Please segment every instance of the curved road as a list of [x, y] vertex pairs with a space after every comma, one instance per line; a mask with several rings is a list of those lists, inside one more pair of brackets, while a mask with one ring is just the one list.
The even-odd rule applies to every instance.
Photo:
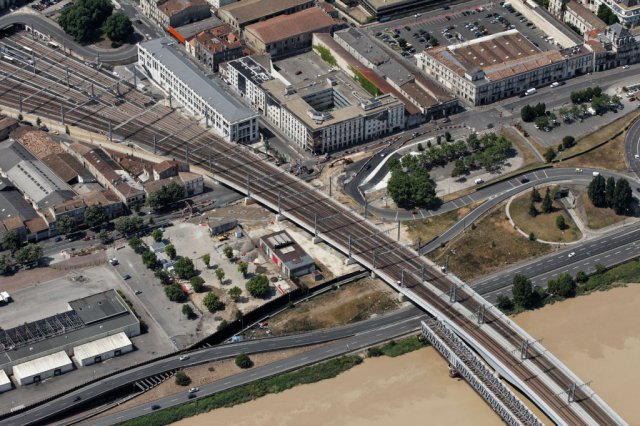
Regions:
[[640, 120], [637, 120], [629, 129], [625, 137], [625, 154], [632, 173], [634, 173], [637, 178], [640, 179]]
[[137, 61], [137, 45], [129, 45], [118, 49], [110, 50], [100, 50], [81, 45], [76, 42], [57, 25], [47, 18], [40, 15], [21, 12], [13, 12], [13, 13], [0, 17], [0, 29], [12, 24], [20, 24], [30, 26], [38, 31], [49, 35], [56, 41], [70, 51], [84, 58], [89, 61], [96, 61], [99, 56], [100, 62], [112, 64], [127, 64]]

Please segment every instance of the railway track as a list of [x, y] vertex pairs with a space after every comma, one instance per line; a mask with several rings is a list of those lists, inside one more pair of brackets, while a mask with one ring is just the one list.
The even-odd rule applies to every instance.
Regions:
[[[446, 315], [448, 320], [462, 329], [523, 381], [568, 424], [585, 424], [579, 412], [558, 395], [558, 389], [566, 390], [575, 382], [534, 346], [529, 349], [530, 357], [527, 364], [503, 345], [504, 341], [514, 348], [522, 346], [524, 338], [492, 310], [485, 310], [485, 322], [480, 326], [471, 317], [483, 305], [465, 289], [459, 288], [456, 306], [445, 301], [423, 282], [418, 273], [424, 270], [425, 280], [445, 295], [455, 283], [409, 247], [403, 247], [354, 212], [348, 211], [316, 189], [265, 162], [245, 147], [221, 141], [207, 130], [188, 120], [175, 111], [161, 105], [144, 112], [145, 106], [154, 100], [126, 85], [119, 95], [110, 89], [117, 80], [110, 75], [76, 61], [33, 41], [28, 47], [46, 58], [36, 65], [40, 71], [35, 74], [14, 64], [0, 62], [0, 76], [4, 76], [3, 88], [0, 92], [0, 103], [17, 109], [22, 98], [24, 111], [53, 119], [59, 118], [61, 105], [65, 111], [65, 123], [106, 134], [110, 125], [127, 122], [116, 133], [124, 138], [151, 148], [154, 138], [160, 153], [189, 161], [207, 170], [220, 181], [248, 192], [255, 198], [277, 206], [309, 229], [316, 229], [321, 237], [345, 247], [351, 242], [352, 254], [364, 263], [375, 267], [376, 272], [390, 278], [394, 284], [402, 280], [406, 288]], [[582, 389], [577, 389], [575, 404], [599, 424], [614, 424], [609, 414]], [[81, 104], [89, 100], [83, 72], [95, 79], [94, 94], [100, 101]], [[18, 46], [30, 40], [13, 35], [8, 42]], [[67, 65], [71, 69], [70, 86], [66, 86]], [[544, 373], [540, 378], [532, 367]], [[38, 91], [43, 87], [48, 87], [47, 91]]]

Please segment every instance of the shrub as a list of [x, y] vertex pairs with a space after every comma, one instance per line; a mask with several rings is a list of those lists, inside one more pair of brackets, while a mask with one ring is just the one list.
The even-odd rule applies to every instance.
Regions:
[[264, 275], [254, 275], [246, 284], [246, 288], [249, 293], [254, 297], [258, 298], [263, 297], [269, 292], [269, 287], [268, 278]]
[[212, 313], [224, 309], [224, 303], [221, 301], [219, 299], [213, 292], [210, 292], [204, 297], [203, 302], [204, 306]]
[[181, 287], [177, 284], [173, 284], [165, 286], [164, 290], [166, 295], [169, 299], [170, 300], [176, 302], [183, 300], [184, 296], [185, 296], [183, 291]]
[[247, 369], [253, 367], [254, 363], [253, 362], [249, 357], [249, 356], [243, 353], [242, 353], [235, 357], [235, 364], [239, 367], [243, 369]]
[[190, 279], [190, 284], [192, 285], [193, 289], [196, 293], [201, 293], [204, 289], [205, 280], [200, 276], [195, 276]]
[[183, 371], [182, 370], [175, 373], [175, 383], [180, 386], [187, 386], [191, 384], [191, 380], [189, 376]]

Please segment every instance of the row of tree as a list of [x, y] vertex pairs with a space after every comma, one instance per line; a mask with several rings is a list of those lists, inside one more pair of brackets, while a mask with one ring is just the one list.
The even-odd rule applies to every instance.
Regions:
[[102, 28], [106, 35], [113, 42], [120, 43], [126, 41], [133, 33], [133, 27], [128, 17], [122, 13], [113, 13], [113, 6], [110, 0], [77, 0], [70, 6], [63, 10], [58, 21], [62, 28], [77, 41], [81, 42], [85, 42], [90, 40], [96, 36], [96, 29]]
[[633, 201], [632, 190], [627, 180], [623, 178], [616, 180], [613, 176], [606, 179], [603, 176], [599, 175], [593, 178], [588, 187], [588, 196], [595, 207], [604, 208], [613, 208], [617, 215], [627, 214]]
[[584, 103], [589, 102], [595, 97], [601, 96], [603, 93], [601, 87], [597, 86], [593, 86], [582, 90], [576, 91], [571, 92], [570, 97], [573, 104], [580, 104]]
[[546, 112], [546, 104], [542, 102], [532, 106], [530, 105], [526, 105], [521, 108], [521, 117], [524, 122], [533, 122], [536, 118], [544, 116]]

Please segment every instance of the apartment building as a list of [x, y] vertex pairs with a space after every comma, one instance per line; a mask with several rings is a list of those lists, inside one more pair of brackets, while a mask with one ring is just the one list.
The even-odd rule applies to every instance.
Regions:
[[187, 52], [212, 71], [217, 72], [220, 64], [243, 56], [244, 54], [243, 44], [238, 36], [228, 24], [222, 24], [199, 33], [186, 42]]
[[144, 15], [164, 28], [176, 27], [211, 17], [210, 5], [204, 0], [141, 0], [141, 6]]

